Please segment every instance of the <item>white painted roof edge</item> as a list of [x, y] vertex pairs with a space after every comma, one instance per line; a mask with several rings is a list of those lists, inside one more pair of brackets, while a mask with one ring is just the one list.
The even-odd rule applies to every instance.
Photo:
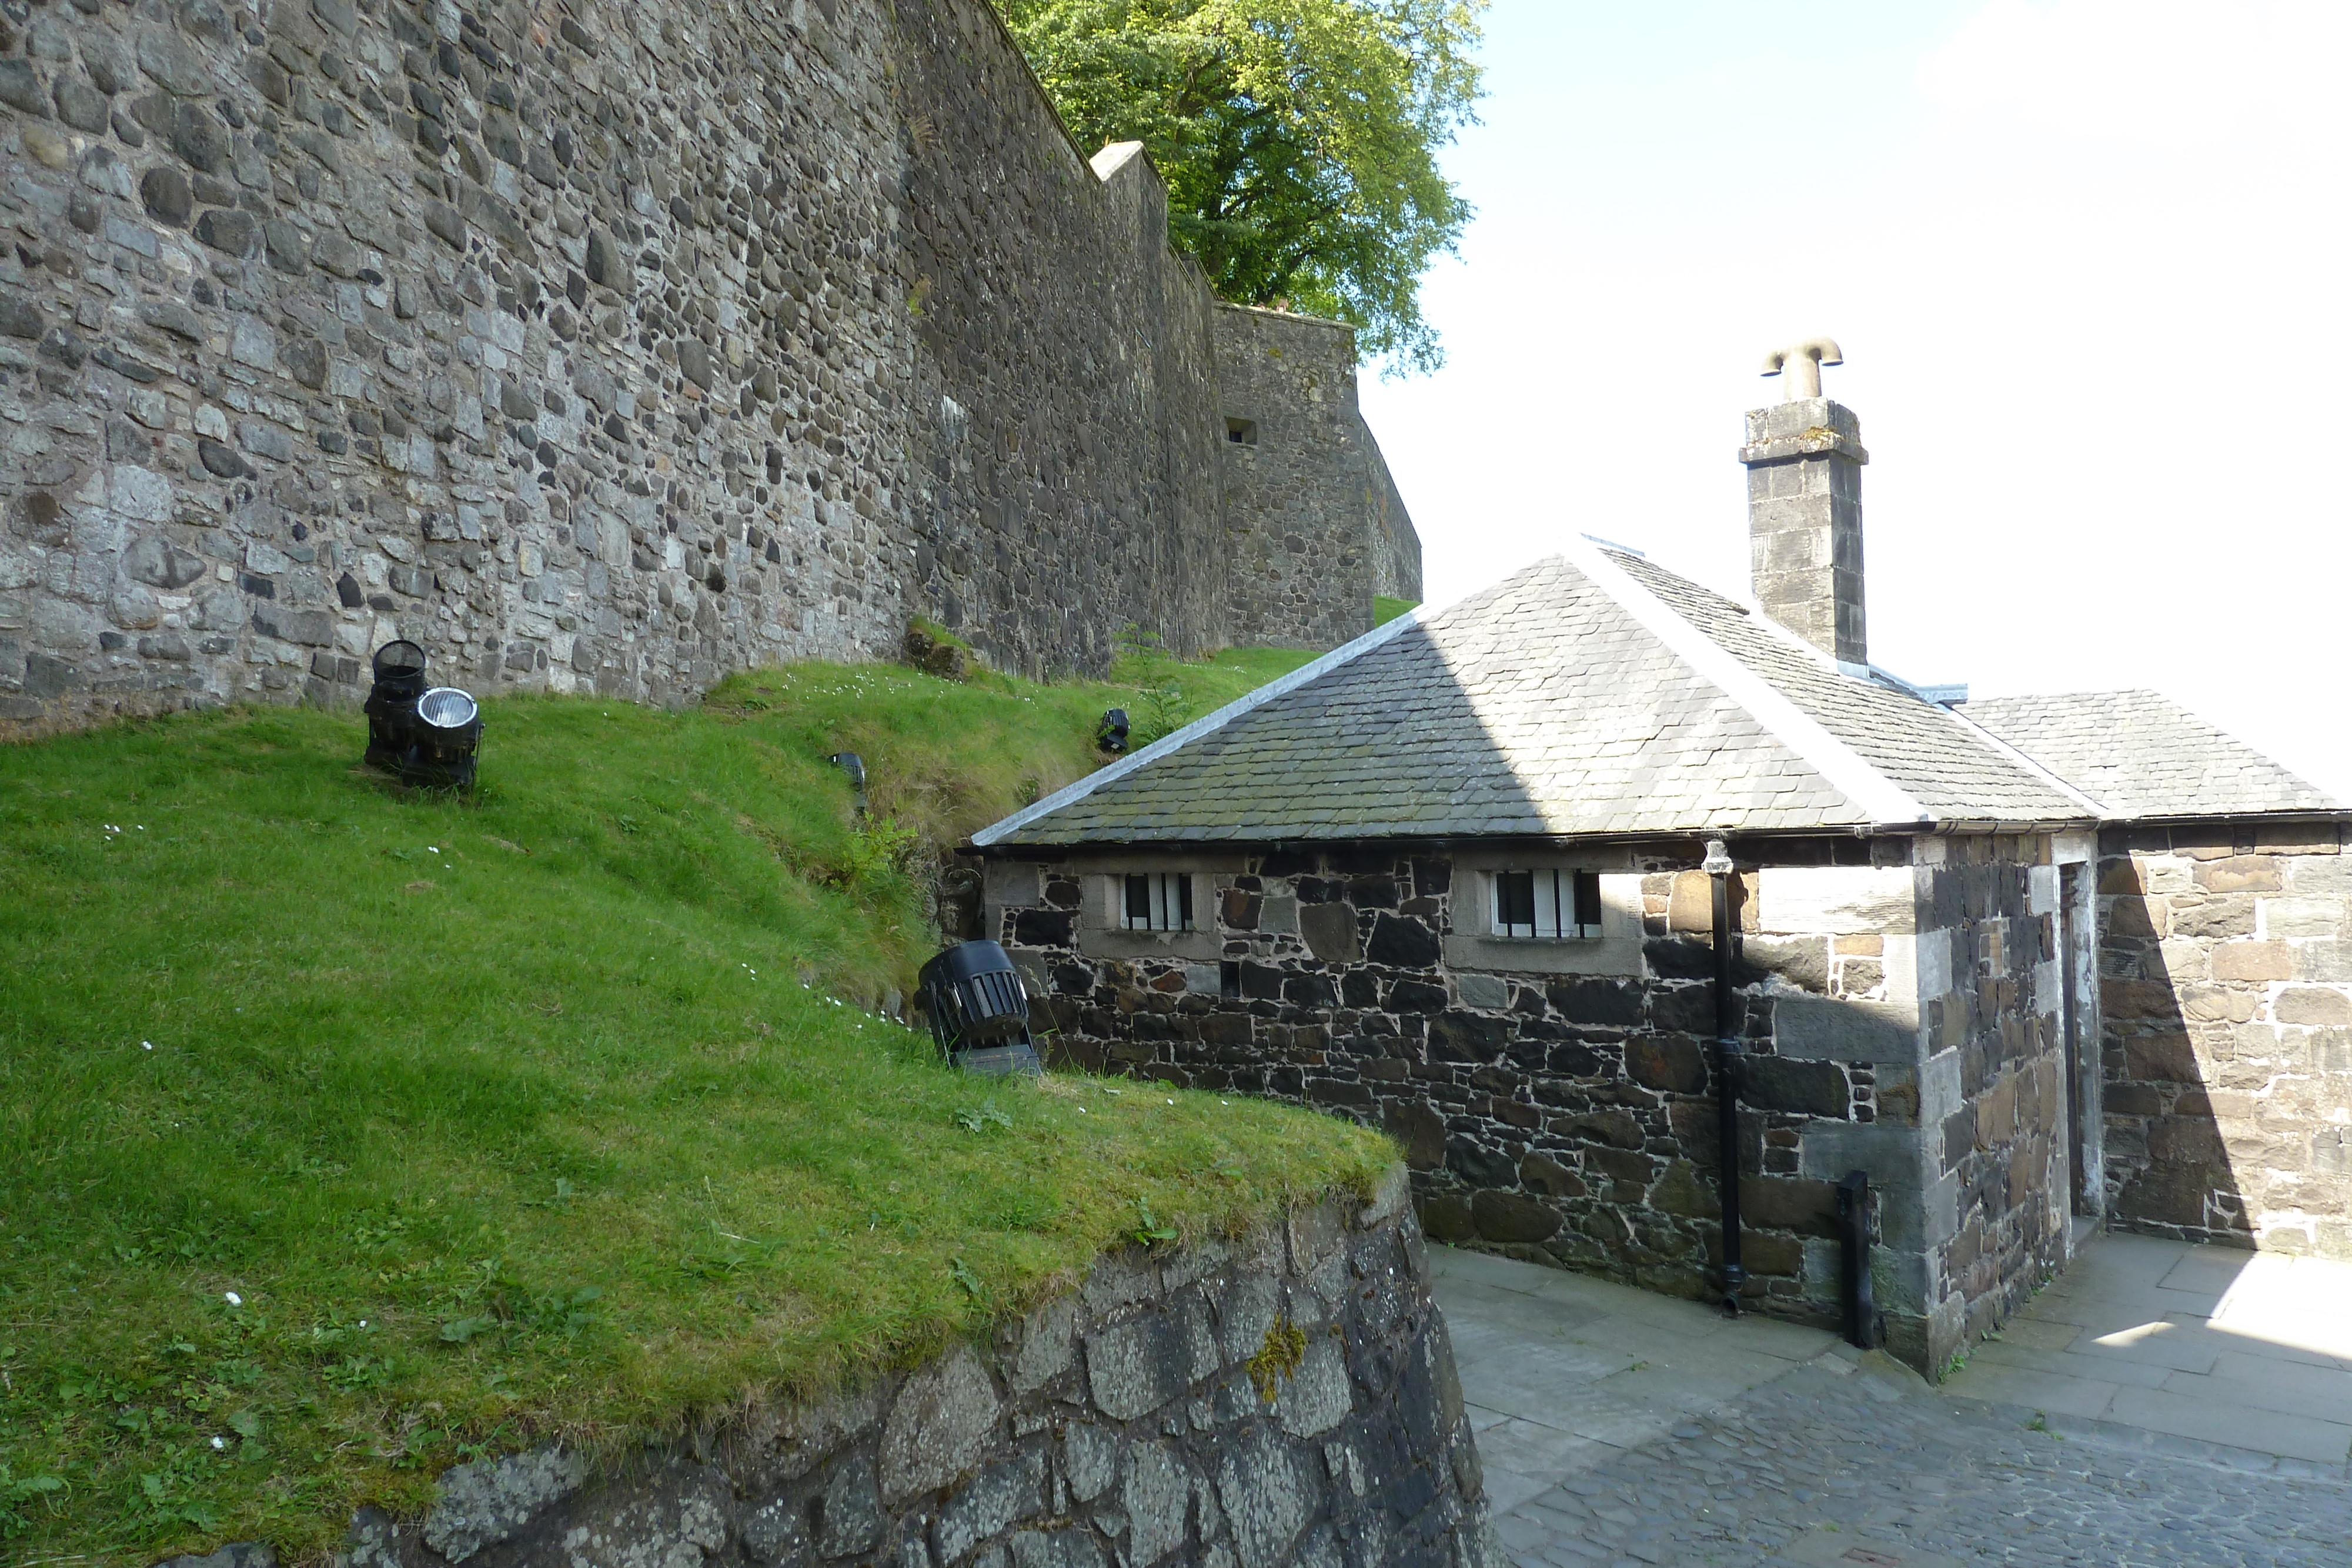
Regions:
[[1253, 691], [1145, 747], [972, 834], [972, 845], [986, 848], [1018, 830], [1092, 793], [1097, 788], [1116, 780], [1376, 648], [1423, 622], [1423, 609], [1416, 608], [1377, 626], [1370, 632]]
[[1936, 821], [1934, 814], [1771, 685], [1608, 559], [1604, 551], [1579, 539], [1570, 542], [1565, 557], [1675, 655], [1722, 691], [1880, 825], [1913, 825]]

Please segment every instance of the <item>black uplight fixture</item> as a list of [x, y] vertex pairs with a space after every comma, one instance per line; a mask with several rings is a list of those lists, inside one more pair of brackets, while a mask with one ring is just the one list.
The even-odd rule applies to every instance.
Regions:
[[1124, 754], [1129, 748], [1130, 729], [1129, 716], [1125, 709], [1115, 707], [1106, 711], [1098, 723], [1095, 739], [1099, 748], [1113, 755]]
[[1043, 1070], [1029, 1032], [1029, 999], [1017, 969], [998, 942], [974, 939], [946, 948], [923, 966], [918, 980], [934, 1037], [942, 1054], [959, 1069], [989, 1075], [1039, 1075]]
[[400, 639], [382, 646], [373, 657], [373, 683], [364, 706], [370, 730], [364, 762], [391, 771], [407, 784], [467, 789], [474, 786], [481, 723], [478, 704], [471, 695], [457, 687], [427, 685], [425, 652], [414, 643]]
[[828, 755], [827, 761], [844, 772], [854, 789], [856, 802], [855, 810], [856, 817], [862, 821], [867, 815], [866, 787], [866, 770], [861, 756], [854, 752], [844, 751]]

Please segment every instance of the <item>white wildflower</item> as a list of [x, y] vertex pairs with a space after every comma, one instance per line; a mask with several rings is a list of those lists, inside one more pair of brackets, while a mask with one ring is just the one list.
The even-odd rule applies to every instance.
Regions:
[[225, 1291], [225, 1300], [231, 1307], [243, 1305], [241, 1296], [234, 1291]]

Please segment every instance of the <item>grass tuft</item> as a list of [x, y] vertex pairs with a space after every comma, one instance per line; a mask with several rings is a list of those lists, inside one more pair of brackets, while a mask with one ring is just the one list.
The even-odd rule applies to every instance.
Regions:
[[[184, 716], [0, 751], [0, 1527], [11, 1554], [139, 1561], [250, 1538], [317, 1559], [361, 1502], [415, 1509], [446, 1465], [560, 1437], [598, 1449], [913, 1359], [1072, 1282], [1108, 1246], [1243, 1228], [1286, 1204], [1339, 1185], [1368, 1190], [1391, 1151], [1349, 1124], [1255, 1102], [1057, 1075], [1042, 1085], [978, 1083], [940, 1069], [927, 1040], [876, 1011], [931, 949], [919, 863], [944, 844], [1095, 766], [1093, 720], [1133, 686], [943, 681], [891, 667], [805, 665], [734, 676], [700, 709], [673, 716], [589, 698], [486, 702], [482, 791], [469, 799], [401, 790], [359, 768], [360, 719], [294, 709]], [[1307, 656], [1257, 650], [1151, 673], [1198, 709], [1223, 701]], [[866, 755], [873, 810], [862, 824], [827, 752]]]

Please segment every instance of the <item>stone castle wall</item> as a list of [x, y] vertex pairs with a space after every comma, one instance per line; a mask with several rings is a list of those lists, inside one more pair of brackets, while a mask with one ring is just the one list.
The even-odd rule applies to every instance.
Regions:
[[1352, 332], [1338, 323], [1229, 306], [1217, 312], [1218, 372], [1225, 418], [1224, 547], [1236, 642], [1330, 648], [1371, 630], [1374, 593], [1420, 599], [1419, 542], [1404, 547], [1401, 501], [1359, 410]]
[[1398, 1170], [1368, 1207], [1335, 1197], [1245, 1239], [1105, 1258], [1081, 1288], [975, 1343], [829, 1402], [734, 1414], [675, 1453], [599, 1473], [558, 1449], [456, 1467], [441, 1476], [436, 1504], [418, 1520], [362, 1511], [337, 1559], [352, 1568], [575, 1568], [582, 1563], [748, 1564], [761, 1568], [1486, 1568], [1487, 1520], [1479, 1464], [1444, 1325], [1431, 1297], [1426, 1255]]
[[2107, 1204], [2114, 1223], [2177, 1239], [2352, 1258], [2352, 856], [2341, 824], [2285, 822], [2117, 829], [2103, 834], [2100, 878]]
[[[911, 612], [935, 615], [1012, 669], [1099, 668], [1129, 622], [1185, 652], [1235, 640], [1228, 602], [1214, 303], [1195, 266], [1168, 250], [1162, 188], [1140, 157], [1080, 158], [985, 0], [734, 0], [683, 9], [596, 0], [263, 0], [78, 1], [0, 25], [0, 716], [17, 729], [232, 697], [355, 697], [370, 650], [396, 635], [425, 644], [439, 678], [677, 701], [756, 661], [889, 656]], [[1361, 457], [1351, 442], [1329, 449], [1330, 483], [1359, 494]]]
[[[1484, 871], [1516, 863], [1510, 848], [1371, 844], [1335, 849], [991, 862], [985, 928], [1024, 965], [1055, 1049], [1084, 1066], [1311, 1104], [1386, 1128], [1405, 1145], [1424, 1225], [1433, 1238], [1604, 1274], [1671, 1294], [1703, 1295], [1720, 1253], [1710, 888], [1694, 843], [1566, 851], [1548, 861], [1601, 872], [1605, 935], [1592, 944], [1541, 945], [1480, 936]], [[2066, 1175], [2049, 840], [1978, 838], [1797, 841], [1756, 847], [1738, 881], [1738, 1010], [1749, 1049], [1741, 1093], [1743, 1223], [1749, 1300], [1763, 1310], [1818, 1323], [1838, 1322], [1835, 1181], [1857, 1167], [1870, 1173], [1877, 1201], [1876, 1294], [1895, 1354], [1931, 1375], [1968, 1339], [2000, 1322], [2064, 1258]], [[1196, 931], [1150, 933], [1115, 929], [1113, 877], [1153, 869], [1192, 875]]]

